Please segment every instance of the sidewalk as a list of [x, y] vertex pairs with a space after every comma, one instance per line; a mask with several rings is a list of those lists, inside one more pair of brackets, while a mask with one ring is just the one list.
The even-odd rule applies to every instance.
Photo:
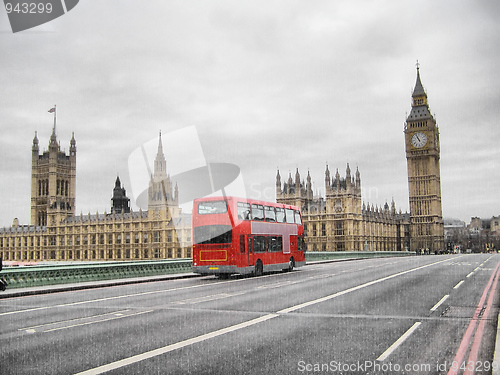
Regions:
[[9, 287], [4, 291], [0, 293], [0, 299], [33, 295], [37, 295], [69, 291], [90, 289], [113, 286], [133, 284], [180, 279], [199, 277], [202, 275], [191, 273], [183, 273], [155, 276], [150, 276], [131, 278], [96, 281], [67, 284], [58, 284], [35, 287], [19, 288], [15, 288], [9, 289]]
[[497, 332], [496, 337], [495, 348], [492, 366], [493, 366], [492, 375], [500, 375], [500, 310], [499, 313], [497, 321]]

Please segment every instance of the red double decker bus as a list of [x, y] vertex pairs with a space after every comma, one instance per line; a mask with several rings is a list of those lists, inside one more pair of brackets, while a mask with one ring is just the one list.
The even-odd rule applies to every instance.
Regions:
[[229, 197], [209, 197], [194, 200], [192, 216], [193, 246], [193, 272], [207, 275], [212, 274], [226, 277], [233, 273], [261, 275], [269, 271], [293, 270], [293, 268], [305, 265], [304, 233], [300, 211], [298, 207], [243, 198]]

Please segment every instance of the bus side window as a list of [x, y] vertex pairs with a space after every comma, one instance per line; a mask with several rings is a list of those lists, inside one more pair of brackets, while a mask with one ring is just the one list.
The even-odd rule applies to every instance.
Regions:
[[280, 236], [277, 237], [276, 250], [278, 252], [282, 252], [283, 248], [282, 241], [282, 237]]
[[267, 239], [267, 244], [268, 248], [267, 251], [270, 252], [282, 252], [282, 237], [280, 236], [268, 236]]
[[296, 210], [294, 210], [295, 219], [295, 223], [301, 225], [302, 225], [302, 222], [300, 212]]
[[276, 237], [272, 236], [269, 236], [265, 239], [267, 239], [267, 251], [270, 252], [275, 252], [276, 250]]
[[252, 219], [255, 221], [263, 221], [264, 219], [264, 210], [262, 205], [253, 204], [251, 205], [252, 211]]
[[294, 211], [290, 209], [285, 209], [286, 215], [286, 223], [290, 224], [294, 224], [295, 222], [294, 215]]
[[238, 219], [241, 220], [251, 220], [251, 214], [250, 205], [249, 203], [239, 202], [237, 204]]
[[285, 213], [283, 208], [276, 208], [276, 221], [279, 223], [284, 223], [286, 222], [285, 217]]
[[304, 237], [302, 236], [298, 236], [297, 241], [297, 247], [298, 251], [303, 251], [304, 247]]
[[241, 234], [240, 237], [240, 253], [245, 253], [245, 235]]
[[253, 253], [253, 242], [252, 237], [248, 237], [248, 249], [249, 253]]
[[265, 212], [264, 210], [265, 216], [265, 221], [270, 222], [276, 222], [276, 216], [275, 209], [274, 207], [266, 206], [265, 207]]
[[255, 236], [254, 239], [254, 251], [257, 252], [266, 252], [266, 238], [263, 236]]

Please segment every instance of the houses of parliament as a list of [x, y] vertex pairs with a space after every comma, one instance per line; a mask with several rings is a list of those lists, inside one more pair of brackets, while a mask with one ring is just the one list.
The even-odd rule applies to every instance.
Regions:
[[[172, 182], [168, 174], [160, 133], [157, 153], [148, 189], [148, 210], [131, 211], [130, 202], [118, 176], [112, 191], [110, 212], [75, 215], [76, 169], [76, 140], [72, 135], [68, 154], [61, 151], [54, 124], [47, 151], [40, 153], [39, 142], [36, 132], [32, 146], [31, 210], [31, 225], [21, 225], [15, 218], [12, 227], [0, 228], [0, 255], [6, 261], [91, 261], [184, 258], [191, 258], [191, 215], [183, 213], [178, 203], [178, 188]], [[309, 172], [305, 181], [301, 179], [299, 170], [282, 183], [279, 170], [276, 177], [276, 202], [297, 205], [302, 212], [308, 251], [411, 251], [436, 253], [444, 250], [444, 231], [441, 204], [439, 129], [430, 111], [417, 65], [417, 79], [412, 95], [412, 106], [404, 127], [408, 178], [410, 213], [397, 212], [394, 201], [381, 207], [375, 207], [362, 203], [360, 170], [353, 171], [347, 164], [344, 177], [337, 171], [333, 176], [327, 165], [325, 172], [325, 197], [314, 196]]]
[[0, 229], [0, 248], [3, 260], [30, 261], [42, 261], [49, 260], [66, 261], [76, 260], [89, 261], [179, 258], [191, 257], [191, 216], [181, 212], [178, 203], [178, 189], [172, 183], [168, 174], [160, 134], [158, 149], [148, 189], [148, 211], [131, 211], [130, 202], [118, 176], [112, 191], [110, 212], [75, 215], [76, 149], [76, 142], [73, 136], [70, 142], [69, 154], [62, 152], [55, 133], [55, 123], [47, 150], [40, 154], [37, 135], [33, 138], [32, 155], [31, 205], [31, 225], [20, 225], [15, 219], [12, 227]]

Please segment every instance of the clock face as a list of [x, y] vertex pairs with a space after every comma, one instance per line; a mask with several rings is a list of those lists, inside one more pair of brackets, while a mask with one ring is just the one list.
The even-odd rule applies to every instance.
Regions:
[[427, 142], [427, 136], [423, 133], [418, 132], [413, 135], [411, 139], [412, 145], [415, 147], [420, 148], [425, 146]]

